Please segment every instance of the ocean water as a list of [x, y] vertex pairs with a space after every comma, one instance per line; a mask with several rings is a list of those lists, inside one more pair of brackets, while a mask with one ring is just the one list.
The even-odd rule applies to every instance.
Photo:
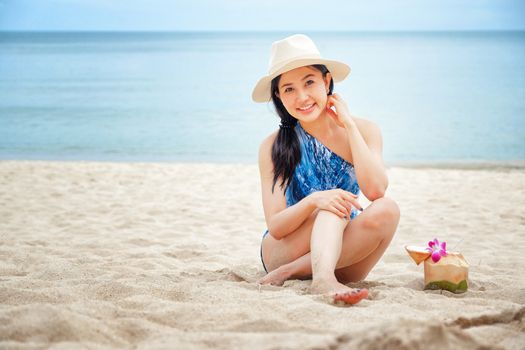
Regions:
[[[256, 163], [258, 147], [263, 138], [276, 129], [279, 121], [269, 104], [251, 102], [251, 91], [258, 78], [266, 73], [271, 43], [293, 33], [4, 33], [0, 35], [0, 159], [221, 162]], [[377, 122], [383, 133], [385, 162], [391, 165], [409, 163], [434, 164], [446, 162], [467, 163], [524, 161], [525, 154], [525, 32], [430, 32], [362, 33], [308, 33], [318, 45], [324, 57], [346, 61], [353, 68], [350, 77], [334, 87], [355, 114]]]

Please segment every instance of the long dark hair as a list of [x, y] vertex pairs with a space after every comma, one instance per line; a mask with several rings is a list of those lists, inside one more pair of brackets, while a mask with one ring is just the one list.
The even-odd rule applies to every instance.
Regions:
[[[272, 159], [274, 167], [274, 175], [272, 189], [273, 194], [275, 185], [280, 176], [282, 177], [281, 186], [282, 189], [286, 182], [285, 192], [289, 185], [293, 174], [297, 165], [300, 161], [301, 157], [301, 153], [299, 141], [294, 129], [295, 125], [297, 124], [298, 120], [289, 114], [278, 95], [278, 84], [282, 75], [280, 75], [271, 80], [271, 98], [277, 113], [281, 120], [281, 124], [291, 126], [284, 128], [280, 128], [272, 147]], [[321, 72], [324, 79], [329, 71], [325, 65], [316, 64], [311, 66]], [[328, 95], [331, 95], [333, 90], [333, 79], [331, 79], [329, 86], [329, 91]]]

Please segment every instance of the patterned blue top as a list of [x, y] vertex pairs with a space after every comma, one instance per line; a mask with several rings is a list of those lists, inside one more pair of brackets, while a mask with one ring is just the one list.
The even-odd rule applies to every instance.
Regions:
[[[354, 166], [333, 152], [313, 136], [306, 132], [302, 127], [298, 121], [295, 127], [295, 131], [299, 139], [301, 150], [301, 159], [296, 167], [289, 186], [285, 192], [287, 207], [295, 204], [302, 199], [313, 192], [338, 188], [351, 192], [357, 195], [361, 192], [357, 182]], [[352, 207], [351, 219], [358, 215], [358, 211]]]

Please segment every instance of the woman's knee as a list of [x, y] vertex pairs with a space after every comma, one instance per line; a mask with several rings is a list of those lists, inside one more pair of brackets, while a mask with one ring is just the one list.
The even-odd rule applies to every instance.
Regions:
[[400, 209], [397, 203], [392, 199], [388, 197], [384, 197], [380, 200], [382, 200], [382, 204], [384, 209], [384, 216], [385, 218], [388, 222], [397, 224], [400, 218]]
[[390, 198], [386, 197], [382, 197], [372, 202], [372, 206], [369, 212], [364, 216], [364, 220], [363, 225], [368, 228], [375, 229], [380, 229], [391, 226], [396, 228], [400, 217], [400, 211], [399, 207], [395, 201]]

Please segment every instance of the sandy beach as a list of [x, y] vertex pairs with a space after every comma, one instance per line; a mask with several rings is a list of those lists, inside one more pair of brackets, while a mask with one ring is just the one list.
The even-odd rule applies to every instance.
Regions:
[[[260, 238], [265, 229], [257, 165], [11, 161], [0, 161], [0, 348], [17, 349], [123, 348], [156, 349], [461, 349], [523, 349], [525, 345], [525, 257], [525, 169], [464, 169], [388, 168], [390, 183], [387, 195], [397, 201], [401, 210], [401, 220], [396, 235], [384, 256], [365, 281], [349, 286], [369, 288], [370, 297], [352, 308], [335, 306], [307, 293], [310, 281], [289, 280], [282, 287], [258, 286], [256, 282], [263, 274], [259, 253]], [[449, 249], [460, 251], [470, 264], [469, 292], [462, 294], [423, 290], [423, 267], [415, 265], [404, 250], [406, 244], [424, 245], [434, 237], [447, 241]]]

